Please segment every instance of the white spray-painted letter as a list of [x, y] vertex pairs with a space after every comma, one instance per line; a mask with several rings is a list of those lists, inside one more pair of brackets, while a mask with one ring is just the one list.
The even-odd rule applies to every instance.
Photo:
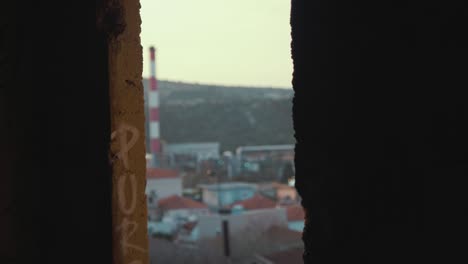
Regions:
[[121, 230], [122, 236], [121, 244], [123, 253], [125, 257], [128, 249], [131, 248], [142, 252], [146, 252], [146, 250], [134, 244], [131, 244], [129, 241], [138, 228], [138, 224], [134, 221], [130, 221], [126, 218], [124, 218], [120, 226], [117, 227], [118, 230]]
[[[117, 185], [118, 189], [118, 197], [120, 210], [125, 214], [127, 215], [131, 215], [134, 211], [136, 206], [137, 201], [136, 197], [137, 193], [137, 186], [135, 174], [125, 174], [120, 177], [119, 177]], [[125, 193], [125, 186], [130, 186], [131, 190], [131, 194], [130, 201], [127, 206], [127, 201]], [[131, 185], [127, 185], [127, 181], [128, 177], [130, 179], [129, 183]]]
[[[117, 156], [123, 163], [125, 168], [129, 170], [128, 157], [128, 153], [131, 148], [135, 145], [139, 137], [139, 133], [138, 129], [132, 126], [125, 124], [121, 124], [118, 129], [111, 134], [111, 138], [112, 140], [116, 137], [118, 137], [120, 146], [120, 150], [117, 154]], [[130, 133], [130, 137], [131, 136], [129, 141], [127, 141], [127, 133]]]

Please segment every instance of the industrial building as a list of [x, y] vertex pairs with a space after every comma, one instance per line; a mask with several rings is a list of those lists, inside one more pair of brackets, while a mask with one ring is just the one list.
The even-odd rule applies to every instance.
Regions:
[[241, 146], [236, 149], [236, 162], [235, 175], [263, 176], [268, 177], [272, 180], [276, 180], [284, 182], [289, 178], [294, 176], [294, 145], [290, 144], [288, 145], [272, 145], [250, 146]]
[[177, 143], [165, 144], [163, 154], [168, 159], [170, 167], [175, 167], [180, 168], [187, 167], [197, 169], [201, 161], [210, 160], [218, 160], [220, 157], [220, 143], [216, 142], [203, 142], [199, 143]]

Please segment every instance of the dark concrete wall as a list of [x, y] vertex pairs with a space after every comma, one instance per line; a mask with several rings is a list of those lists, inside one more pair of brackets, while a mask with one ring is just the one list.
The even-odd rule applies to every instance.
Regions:
[[145, 120], [142, 75], [142, 48], [140, 42], [140, 5], [138, 0], [112, 0], [103, 13], [103, 18], [108, 18], [109, 34], [108, 44], [109, 54], [109, 82], [111, 137], [110, 154], [112, 158], [112, 215], [113, 237], [113, 264], [149, 264], [146, 194], [145, 196], [146, 180]]
[[108, 153], [110, 138], [110, 130], [107, 70], [107, 45], [105, 39], [96, 29], [96, 1], [21, 1], [2, 1], [0, 5], [0, 22], [1, 38], [0, 42], [1, 96], [1, 152], [0, 250], [0, 263], [111, 263], [112, 258], [111, 235], [110, 169], [108, 163]]
[[309, 263], [421, 263], [430, 260], [441, 260], [445, 263], [455, 256], [463, 257], [462, 238], [466, 236], [466, 194], [462, 180], [466, 175], [467, 132], [466, 128], [467, 114], [466, 98], [463, 94], [467, 86], [466, 78], [468, 55], [463, 23], [467, 13], [467, 5], [429, 2], [422, 4], [392, 1], [368, 1], [292, 0], [292, 23], [293, 34], [292, 51], [294, 62], [294, 124], [297, 142], [296, 149], [296, 184], [307, 212], [307, 222], [304, 234], [306, 249], [304, 260]]
[[[465, 79], [467, 55], [463, 24], [467, 10], [462, 6], [427, 2], [423, 5], [385, 1], [316, 1], [294, 0], [292, 9], [294, 76], [294, 123], [297, 141], [296, 156], [297, 187], [303, 199], [308, 218], [304, 236], [307, 252], [304, 258], [307, 263], [332, 263], [357, 261], [361, 263], [418, 263], [429, 260], [441, 260], [447, 264], [449, 258], [462, 256], [466, 226], [465, 186], [460, 181], [466, 174], [466, 104], [462, 93], [467, 84]], [[3, 1], [1, 5], [0, 80], [1, 135], [0, 263], [111, 263], [110, 173], [106, 162], [110, 134], [106, 72], [107, 53], [103, 38], [95, 29], [95, 1]]]

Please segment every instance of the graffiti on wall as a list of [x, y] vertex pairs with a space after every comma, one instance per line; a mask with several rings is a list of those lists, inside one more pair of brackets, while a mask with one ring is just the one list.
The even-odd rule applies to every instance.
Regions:
[[[116, 231], [120, 233], [120, 244], [124, 257], [127, 256], [129, 250], [133, 250], [142, 252], [146, 252], [146, 250], [132, 241], [132, 240], [139, 227], [138, 222], [130, 220], [131, 216], [135, 211], [137, 204], [137, 182], [136, 175], [132, 171], [129, 164], [128, 153], [135, 145], [139, 138], [139, 130], [133, 126], [123, 123], [118, 126], [118, 129], [111, 134], [111, 140], [117, 140], [119, 148], [116, 157], [122, 164], [124, 168], [123, 173], [117, 177], [117, 197], [119, 212], [124, 215], [120, 223], [115, 226]], [[133, 260], [128, 264], [142, 264], [142, 261], [138, 260]]]

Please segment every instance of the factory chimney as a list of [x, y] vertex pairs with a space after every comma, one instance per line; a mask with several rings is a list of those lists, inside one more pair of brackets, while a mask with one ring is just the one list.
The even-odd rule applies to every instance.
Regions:
[[159, 115], [159, 96], [157, 84], [156, 74], [155, 51], [155, 47], [150, 47], [150, 77], [149, 102], [149, 123], [150, 143], [151, 151], [153, 158], [152, 163], [153, 167], [159, 167], [161, 164], [161, 145], [160, 138]]

